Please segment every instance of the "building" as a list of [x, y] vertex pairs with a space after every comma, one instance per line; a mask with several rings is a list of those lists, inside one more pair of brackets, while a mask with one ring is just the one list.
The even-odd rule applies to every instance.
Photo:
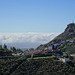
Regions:
[[75, 54], [71, 54], [72, 57], [75, 57]]
[[51, 50], [52, 50], [52, 46], [49, 46], [48, 49]]
[[71, 61], [67, 58], [60, 58], [58, 59], [65, 63], [68, 62], [69, 62]]

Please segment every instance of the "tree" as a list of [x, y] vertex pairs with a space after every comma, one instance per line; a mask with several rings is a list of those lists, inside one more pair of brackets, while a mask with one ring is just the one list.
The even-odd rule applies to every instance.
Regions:
[[17, 51], [15, 47], [12, 47], [10, 48], [12, 52], [16, 52]]
[[54, 45], [52, 45], [52, 50], [55, 50]]
[[7, 45], [4, 44], [4, 49], [7, 49]]
[[2, 49], [2, 45], [0, 45], [0, 49]]
[[17, 49], [18, 54], [19, 53], [24, 52], [20, 49]]
[[30, 48], [29, 51], [33, 51], [34, 49], [35, 48]]

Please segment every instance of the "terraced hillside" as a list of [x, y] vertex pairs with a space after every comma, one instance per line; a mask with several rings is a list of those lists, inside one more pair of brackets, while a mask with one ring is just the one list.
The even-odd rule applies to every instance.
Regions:
[[64, 75], [75, 75], [75, 61], [74, 61], [71, 63], [64, 63], [60, 61], [55, 57], [51, 58], [45, 58], [37, 59], [33, 59], [27, 60], [29, 59], [24, 56], [18, 56], [20, 57], [15, 57], [5, 58], [1, 58], [0, 61], [0, 75], [61, 75], [59, 74]]

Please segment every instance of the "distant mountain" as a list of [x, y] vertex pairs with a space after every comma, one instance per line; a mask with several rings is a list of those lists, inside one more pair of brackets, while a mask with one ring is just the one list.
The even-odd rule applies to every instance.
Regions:
[[[75, 40], [75, 23], [71, 23], [67, 25], [67, 28], [65, 29], [65, 31], [53, 39], [52, 41], [50, 41], [49, 43], [43, 45], [41, 45], [39, 47], [37, 47], [37, 49], [41, 49], [49, 46], [53, 44], [59, 43], [63, 41], [67, 41], [67, 40]], [[71, 48], [72, 50], [74, 49], [75, 50], [75, 46], [74, 46]], [[73, 45], [74, 45], [74, 44]]]

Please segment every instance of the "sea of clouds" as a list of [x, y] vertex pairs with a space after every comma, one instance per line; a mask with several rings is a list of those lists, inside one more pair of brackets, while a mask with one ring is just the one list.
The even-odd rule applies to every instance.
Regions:
[[41, 44], [44, 44], [50, 41], [56, 36], [60, 33], [40, 33], [32, 32], [28, 32], [26, 33], [0, 33], [0, 44], [3, 44], [1, 45], [5, 44], [9, 47], [13, 46], [17, 48], [35, 48]]

